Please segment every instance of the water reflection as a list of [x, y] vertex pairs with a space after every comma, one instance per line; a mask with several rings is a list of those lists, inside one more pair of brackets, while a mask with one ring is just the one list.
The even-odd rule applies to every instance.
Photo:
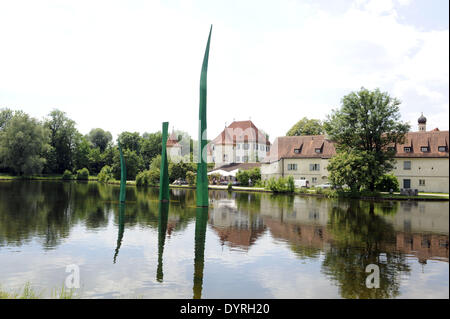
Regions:
[[206, 237], [206, 232], [208, 217], [208, 207], [197, 207], [196, 211], [195, 234], [194, 268], [193, 285], [193, 299], [201, 299], [202, 293], [203, 280], [204, 260], [205, 241]]
[[[147, 281], [143, 294], [174, 287], [174, 293], [181, 287], [189, 287], [182, 297], [202, 298], [206, 289], [209, 296], [215, 296], [211, 287], [221, 278], [208, 276], [208, 286], [203, 280], [205, 264], [209, 271], [228, 270], [229, 274], [224, 285], [231, 285], [235, 291], [247, 291], [250, 296], [265, 291], [268, 277], [275, 266], [283, 273], [295, 276], [308, 275], [311, 270], [299, 267], [304, 264], [317, 265], [315, 275], [334, 287], [342, 298], [400, 298], [409, 285], [402, 284], [417, 275], [417, 264], [425, 274], [436, 274], [448, 282], [448, 263], [443, 273], [437, 266], [448, 262], [448, 202], [353, 201], [239, 192], [210, 191], [211, 206], [207, 209], [196, 209], [195, 191], [172, 188], [170, 204], [159, 204], [157, 188], [127, 188], [127, 205], [117, 205], [119, 186], [94, 183], [31, 182], [0, 182], [0, 270], [0, 283], [26, 272], [14, 269], [13, 261], [8, 269], [8, 260], [19, 260], [22, 265], [29, 263], [26, 255], [16, 255], [12, 249], [32, 247], [31, 251], [43, 251], [35, 260], [54, 258], [56, 265], [60, 254], [70, 254], [83, 260], [94, 269], [101, 272], [110, 281], [124, 277], [123, 273], [112, 275], [110, 253], [114, 250], [113, 262], [117, 271], [136, 262], [146, 265], [144, 274], [136, 271], [136, 278], [129, 281], [138, 287], [150, 269], [156, 269]], [[366, 289], [365, 284], [365, 267], [372, 263], [380, 266], [380, 289]], [[258, 260], [263, 273], [270, 273], [257, 280], [252, 277], [251, 260]], [[103, 241], [107, 244], [113, 236], [106, 263], [101, 258]], [[192, 247], [194, 248], [194, 273], [192, 278]], [[235, 281], [245, 273], [247, 282]], [[302, 297], [301, 292], [294, 291], [290, 297]], [[174, 236], [169, 249], [165, 241]], [[210, 244], [205, 252], [206, 235]], [[263, 265], [275, 261], [271, 268]], [[275, 285], [282, 286], [287, 282], [280, 281]], [[122, 245], [125, 236], [129, 245]], [[148, 243], [157, 241], [153, 248]], [[423, 284], [434, 286], [436, 282]], [[82, 241], [87, 235], [91, 239]]]
[[117, 243], [113, 260], [114, 265], [115, 264], [119, 251], [122, 241], [124, 233], [124, 229], [125, 209], [125, 203], [119, 203], [119, 213], [118, 230], [118, 234]]
[[163, 254], [166, 235], [168, 220], [169, 206], [169, 202], [160, 202], [158, 212], [159, 210], [158, 217], [158, 262], [157, 273], [156, 277], [158, 282], [163, 282]]

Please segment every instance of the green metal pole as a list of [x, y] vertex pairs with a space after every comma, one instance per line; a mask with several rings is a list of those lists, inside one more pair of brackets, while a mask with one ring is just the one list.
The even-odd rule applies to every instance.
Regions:
[[206, 114], [207, 106], [207, 72], [209, 55], [210, 41], [212, 29], [212, 24], [211, 26], [202, 66], [200, 82], [200, 91], [199, 114], [199, 132], [198, 153], [197, 178], [196, 194], [197, 204], [198, 207], [207, 207], [209, 203], [208, 194], [208, 187], [207, 168], [206, 155], [206, 146], [207, 142], [206, 138], [207, 120]]
[[120, 191], [120, 195], [119, 197], [120, 203], [124, 203], [126, 198], [126, 164], [124, 159], [122, 150], [120, 144], [120, 142], [118, 142], [118, 145], [120, 157], [121, 172]]
[[169, 201], [169, 186], [168, 165], [167, 152], [166, 150], [168, 134], [168, 128], [169, 122], [162, 122], [162, 153], [161, 157], [160, 176], [159, 201]]

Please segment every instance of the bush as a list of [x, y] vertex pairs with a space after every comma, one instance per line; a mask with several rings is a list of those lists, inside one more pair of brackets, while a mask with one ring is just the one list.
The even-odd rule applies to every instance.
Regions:
[[232, 184], [233, 183], [229, 182], [227, 187], [228, 191], [232, 191]]
[[195, 185], [196, 183], [196, 174], [194, 172], [190, 171], [186, 172], [186, 181], [187, 181], [189, 185]]
[[79, 170], [77, 170], [77, 172], [76, 179], [79, 180], [88, 180], [89, 178], [89, 172], [87, 168], [83, 168]]
[[243, 170], [239, 170], [236, 174], [236, 178], [239, 182], [241, 187], [242, 186], [249, 186], [249, 182], [248, 184], [249, 179], [249, 175], [248, 171]]
[[394, 192], [398, 192], [399, 190], [399, 183], [397, 179], [394, 175], [390, 174], [386, 174], [382, 176], [381, 176], [377, 182], [375, 184], [375, 190], [380, 191], [389, 192], [391, 188]]
[[151, 175], [150, 170], [146, 170], [137, 174], [136, 179], [136, 186], [148, 186], [152, 184], [151, 179]]
[[73, 179], [73, 175], [71, 171], [67, 170], [65, 170], [62, 176], [62, 180], [71, 180]]
[[295, 191], [295, 185], [294, 180], [292, 176], [290, 176], [286, 178], [282, 177], [278, 178], [279, 179], [272, 178], [267, 181], [267, 188], [276, 193], [291, 193]]
[[100, 172], [97, 177], [99, 182], [107, 183], [109, 181], [114, 179], [114, 175], [112, 167], [108, 166], [110, 165], [107, 165], [103, 166]]

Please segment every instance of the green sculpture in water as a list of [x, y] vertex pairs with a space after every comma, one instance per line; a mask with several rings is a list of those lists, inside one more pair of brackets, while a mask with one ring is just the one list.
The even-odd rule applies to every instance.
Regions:
[[120, 155], [121, 177], [120, 186], [120, 195], [119, 197], [120, 203], [124, 203], [125, 202], [126, 194], [126, 164], [123, 155], [122, 148], [121, 150], [120, 142], [118, 142], [118, 146]]
[[212, 24], [211, 26], [202, 66], [200, 82], [200, 91], [199, 114], [199, 134], [198, 153], [197, 180], [196, 194], [197, 204], [198, 207], [207, 207], [209, 203], [208, 192], [207, 161], [206, 163], [206, 146], [207, 142], [206, 135], [207, 124], [206, 120], [207, 92], [207, 72], [209, 55], [210, 41], [212, 29]]
[[166, 151], [168, 132], [168, 128], [169, 122], [163, 122], [162, 127], [162, 152], [161, 156], [160, 177], [159, 200], [162, 201], [169, 201], [169, 183], [168, 168], [167, 149]]

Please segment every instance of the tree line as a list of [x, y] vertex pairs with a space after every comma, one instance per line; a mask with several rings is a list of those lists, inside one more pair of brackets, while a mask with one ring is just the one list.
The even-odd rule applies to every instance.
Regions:
[[[109, 167], [109, 171], [113, 178], [120, 179], [120, 157], [117, 144], [113, 140], [111, 133], [100, 128], [94, 128], [88, 134], [84, 135], [77, 130], [75, 121], [69, 118], [64, 111], [56, 109], [50, 112], [46, 118], [39, 120], [30, 116], [23, 111], [4, 108], [0, 110], [0, 172], [7, 174], [25, 176], [41, 174], [61, 174], [69, 172], [75, 172], [82, 169], [87, 169], [91, 175], [96, 175], [105, 167]], [[122, 132], [117, 139], [121, 144], [125, 160], [127, 164], [127, 180], [134, 180], [139, 172], [156, 167], [161, 153], [162, 143], [162, 135], [160, 130], [152, 133]], [[171, 163], [172, 176], [176, 176], [178, 171], [185, 163]], [[184, 135], [184, 140], [189, 140], [190, 136], [186, 132], [178, 131], [177, 136]]]

